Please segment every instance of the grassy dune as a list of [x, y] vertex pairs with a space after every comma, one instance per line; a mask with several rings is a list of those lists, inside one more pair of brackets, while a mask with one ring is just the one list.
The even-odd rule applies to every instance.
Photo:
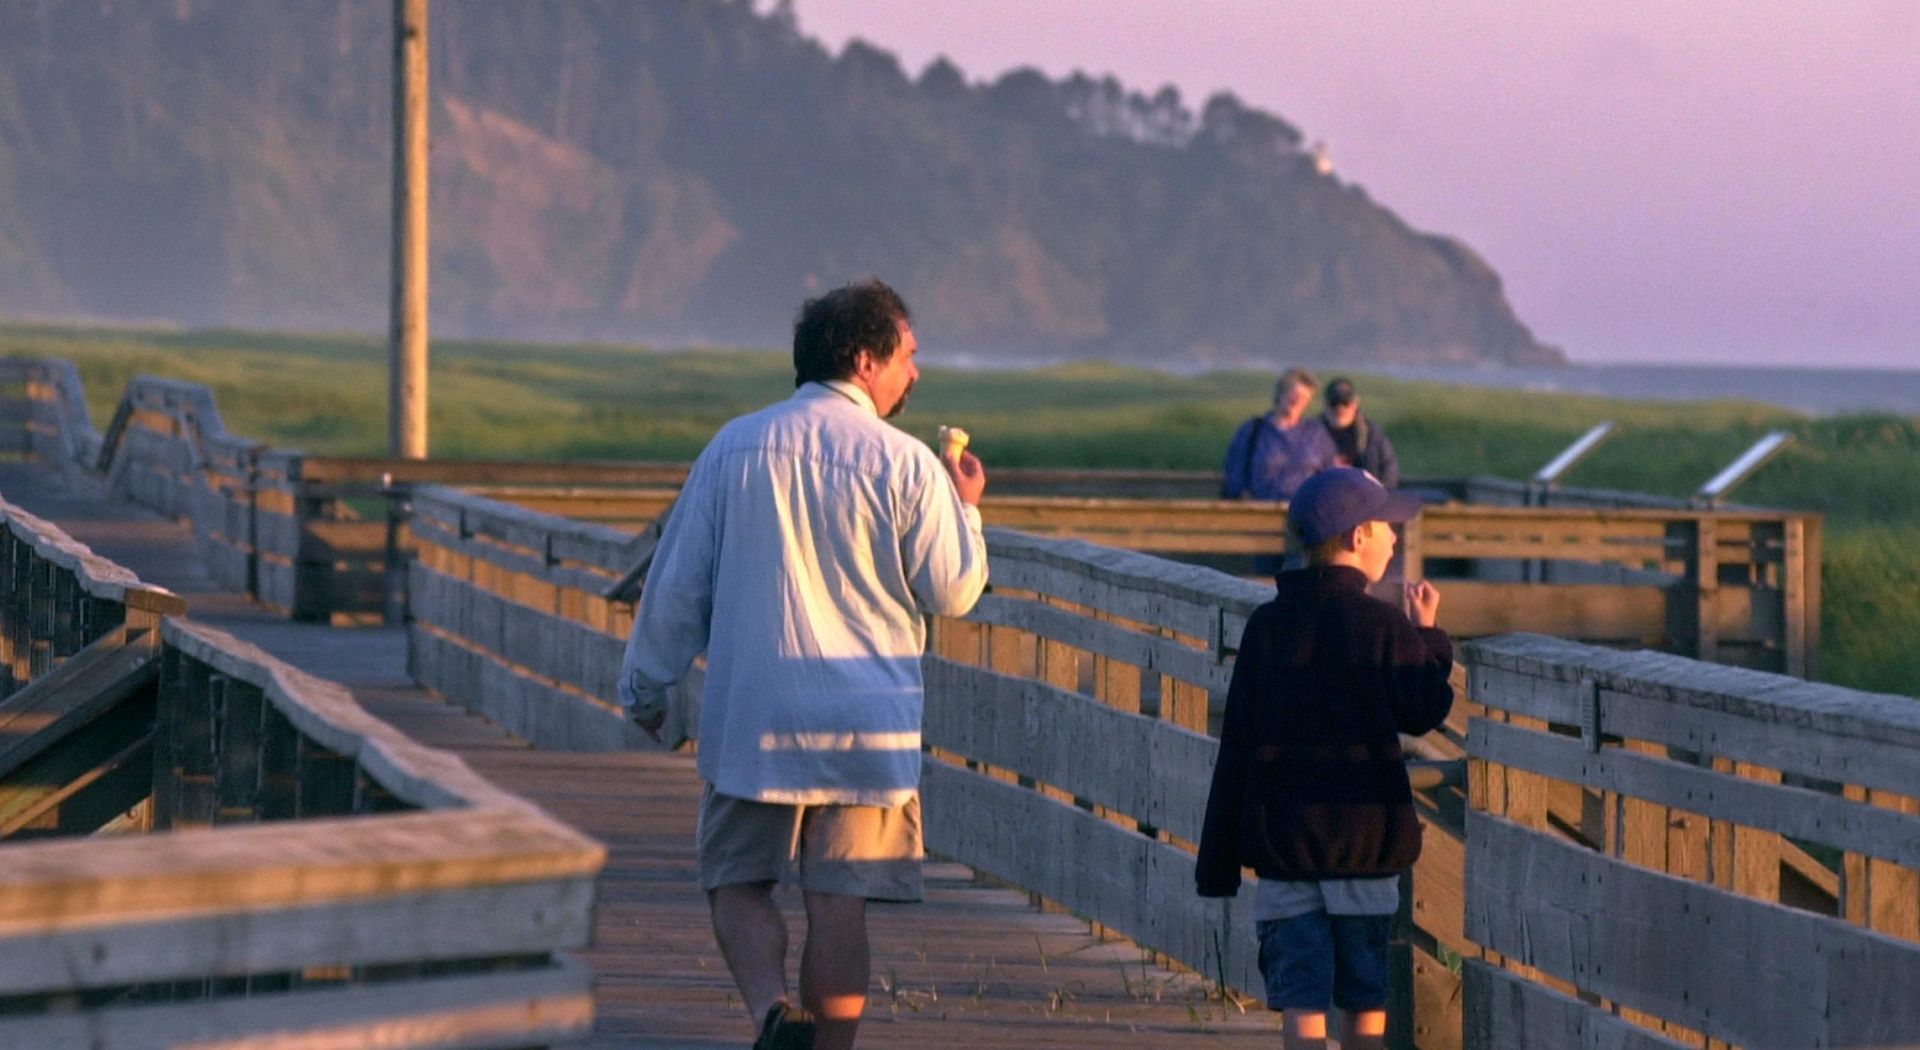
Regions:
[[[1920, 420], [1883, 415], [1812, 419], [1783, 410], [1737, 402], [1669, 404], [1465, 388], [1359, 376], [1368, 412], [1389, 430], [1409, 474], [1526, 476], [1597, 420], [1616, 419], [1623, 432], [1568, 477], [1572, 484], [1685, 496], [1769, 428], [1789, 428], [1798, 440], [1737, 493], [1743, 502], [1822, 511], [1827, 516], [1823, 678], [1859, 688], [1920, 695], [1920, 567]], [[782, 353], [740, 350], [664, 353], [621, 347], [440, 342], [434, 349], [432, 441], [436, 455], [532, 459], [689, 459], [721, 422], [785, 395], [791, 388], [791, 365]], [[1265, 405], [1273, 377], [1263, 371], [1174, 376], [1089, 363], [1013, 373], [940, 370], [937, 344], [923, 352], [923, 377], [901, 426], [926, 438], [940, 422], [965, 425], [987, 465], [1216, 469], [1233, 426]], [[73, 358], [86, 381], [96, 420], [104, 422], [129, 378], [142, 372], [205, 383], [215, 390], [228, 427], [238, 434], [312, 452], [377, 455], [384, 450], [385, 345], [371, 338], [0, 326], [0, 354]]]

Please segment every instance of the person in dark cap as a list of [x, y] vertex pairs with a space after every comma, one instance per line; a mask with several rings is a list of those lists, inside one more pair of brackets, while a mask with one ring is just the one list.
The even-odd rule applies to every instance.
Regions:
[[1319, 1050], [1327, 1045], [1327, 1012], [1338, 1006], [1349, 1022], [1340, 1045], [1348, 1050], [1381, 1050], [1387, 1025], [1388, 941], [1399, 900], [1398, 875], [1412, 867], [1421, 852], [1421, 831], [1397, 734], [1422, 735], [1444, 722], [1453, 701], [1451, 641], [1436, 625], [1440, 595], [1426, 580], [1404, 585], [1407, 611], [1367, 593], [1383, 576], [1397, 544], [1392, 525], [1410, 521], [1420, 510], [1417, 495], [1390, 491], [1360, 468], [1322, 470], [1302, 484], [1289, 503], [1289, 527], [1307, 550], [1307, 566], [1278, 574], [1276, 598], [1253, 612], [1242, 635], [1229, 689], [1195, 869], [1196, 891], [1203, 897], [1234, 897], [1248, 866], [1260, 877], [1252, 901], [1267, 1006], [1282, 1012], [1287, 1050]]
[[1361, 412], [1359, 396], [1351, 380], [1341, 376], [1329, 383], [1324, 394], [1325, 409], [1320, 419], [1333, 441], [1342, 464], [1361, 468], [1372, 474], [1387, 488], [1397, 488], [1400, 477], [1400, 470], [1393, 446], [1383, 430]]

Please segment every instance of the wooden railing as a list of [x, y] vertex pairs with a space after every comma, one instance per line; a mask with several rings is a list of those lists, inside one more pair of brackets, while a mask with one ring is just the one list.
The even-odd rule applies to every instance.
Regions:
[[0, 699], [13, 694], [117, 629], [152, 632], [164, 616], [184, 613], [184, 601], [162, 588], [143, 583], [130, 571], [93, 553], [56, 527], [0, 499], [0, 618]]
[[[989, 530], [991, 591], [967, 618], [939, 620], [928, 659], [923, 790], [929, 848], [1018, 886], [1260, 1002], [1250, 885], [1232, 901], [1205, 901], [1194, 894], [1193, 860], [1218, 747], [1214, 735], [1232, 671], [1233, 653], [1249, 615], [1272, 595], [1269, 588], [1201, 568], [1079, 542]], [[1435, 954], [1459, 918], [1435, 902], [1458, 901], [1460, 783], [1452, 757], [1460, 751], [1444, 732], [1410, 743], [1428, 845], [1422, 864], [1405, 882], [1406, 906], [1395, 939], [1395, 1046], [1457, 1046], [1458, 982]]]
[[[425, 687], [466, 704], [539, 746], [600, 751], [648, 746], [648, 738], [620, 716], [615, 692], [623, 647], [633, 621], [633, 603], [605, 596], [650, 548], [651, 537], [568, 520], [441, 487], [425, 487], [414, 493], [412, 521], [417, 553], [410, 570], [410, 661], [413, 677]], [[692, 736], [700, 681], [697, 676], [682, 689], [665, 732], [672, 741]]]
[[531, 1047], [583, 1035], [592, 1022], [591, 976], [561, 953], [586, 944], [603, 848], [475, 776], [456, 756], [422, 747], [363, 712], [343, 688], [308, 676], [221, 632], [178, 618], [178, 600], [95, 556], [46, 523], [0, 502], [8, 564], [0, 631], [11, 650], [12, 688], [0, 707], [0, 919], [0, 1046], [60, 1048], [271, 1045]]
[[[1599, 644], [1655, 648], [1717, 662], [1810, 677], [1818, 671], [1821, 521], [1817, 514], [1743, 509], [1486, 506], [1443, 502], [1428, 507], [1404, 533], [1400, 573], [1434, 579], [1447, 591], [1441, 626], [1465, 638], [1527, 629]], [[980, 508], [988, 524], [1039, 535], [1074, 538], [1248, 573], [1255, 555], [1286, 548], [1285, 505], [1236, 501], [1162, 500], [988, 495]], [[482, 489], [496, 499], [560, 516], [635, 530], [655, 520], [670, 503], [675, 490], [512, 486]], [[1472, 486], [1500, 496], [1500, 487], [1490, 482]]]
[[[937, 621], [927, 660], [924, 797], [929, 848], [1014, 884], [1245, 994], [1259, 987], [1248, 907], [1202, 900], [1192, 892], [1193, 852], [1217, 746], [1211, 734], [1231, 675], [1232, 652], [1249, 613], [1272, 594], [1269, 588], [1197, 567], [1094, 545], [989, 529], [990, 592], [966, 619]], [[634, 606], [604, 597], [650, 548], [651, 539], [446, 489], [416, 491], [411, 646], [414, 674], [424, 686], [477, 709], [543, 746], [617, 748], [653, 745], [616, 715], [615, 678]], [[1458, 1032], [1458, 981], [1435, 954], [1460, 925], [1458, 818], [1465, 802], [1461, 779], [1445, 776], [1446, 759], [1460, 755], [1456, 734], [1422, 741], [1419, 752], [1441, 763], [1419, 777], [1432, 857], [1410, 881], [1409, 920], [1400, 945], [1400, 1017], [1435, 1032]], [[698, 673], [677, 690], [666, 732], [671, 742], [695, 735]], [[1437, 930], [1422, 931], [1425, 910], [1444, 912]]]
[[1486, 952], [1464, 963], [1467, 1045], [1477, 1047], [1607, 1046], [1886, 1047], [1920, 1045], [1920, 707], [1908, 698], [1863, 693], [1652, 653], [1620, 653], [1538, 636], [1518, 635], [1474, 642], [1465, 649], [1473, 698], [1486, 709], [1470, 725], [1471, 810], [1466, 823], [1466, 935]]
[[68, 360], [0, 359], [0, 454], [23, 454], [41, 458], [64, 469], [75, 469], [82, 461], [90, 465], [98, 455], [100, 436], [93, 426], [86, 406], [84, 389], [75, 366]]

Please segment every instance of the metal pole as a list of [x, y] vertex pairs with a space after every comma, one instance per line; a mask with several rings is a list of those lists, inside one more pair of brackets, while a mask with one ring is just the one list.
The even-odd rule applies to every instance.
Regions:
[[[1562, 476], [1590, 454], [1615, 432], [1614, 421], [1603, 421], [1593, 427], [1536, 472], [1528, 483], [1525, 502], [1530, 507], [1547, 506], [1550, 501], [1550, 496]], [[1523, 579], [1527, 582], [1542, 582], [1546, 576], [1546, 561], [1538, 559], [1529, 559], [1522, 565]]]
[[428, 0], [394, 0], [394, 168], [392, 230], [392, 295], [390, 311], [389, 453], [395, 458], [422, 459], [427, 457], [428, 271]]
[[1739, 457], [1708, 481], [1696, 492], [1691, 501], [1695, 506], [1713, 507], [1718, 505], [1738, 486], [1793, 441], [1793, 433], [1777, 429], [1770, 432], [1749, 448]]
[[1616, 425], [1611, 421], [1605, 421], [1594, 426], [1540, 469], [1530, 480], [1528, 488], [1528, 505], [1545, 505], [1547, 494], [1557, 485], [1559, 479], [1590, 454], [1604, 441], [1613, 434]]

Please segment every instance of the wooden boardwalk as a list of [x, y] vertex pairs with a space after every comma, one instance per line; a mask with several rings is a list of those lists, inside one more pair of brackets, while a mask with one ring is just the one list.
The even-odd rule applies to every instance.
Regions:
[[[296, 666], [347, 685], [368, 710], [424, 743], [456, 752], [482, 774], [608, 845], [611, 854], [599, 890], [594, 947], [582, 956], [597, 974], [598, 1021], [589, 1048], [740, 1047], [750, 1042], [749, 1027], [709, 931], [703, 899], [693, 883], [692, 833], [700, 785], [689, 756], [635, 753], [575, 753], [535, 750], [482, 719], [426, 696], [406, 678], [406, 636], [398, 629], [352, 629], [288, 623], [212, 583], [187, 529], [124, 501], [111, 499], [94, 483], [67, 479], [30, 463], [0, 463], [0, 495], [53, 522], [101, 554], [184, 596], [194, 618], [232, 632]], [[1000, 1047], [1277, 1046], [1277, 1015], [1208, 1000], [1192, 975], [1176, 975], [1145, 960], [1139, 948], [1090, 936], [1086, 922], [1031, 909], [1026, 893], [981, 885], [959, 864], [930, 864], [926, 903], [873, 909], [874, 976], [862, 1046], [992, 1050]], [[795, 898], [788, 903], [796, 960], [802, 926]]]

